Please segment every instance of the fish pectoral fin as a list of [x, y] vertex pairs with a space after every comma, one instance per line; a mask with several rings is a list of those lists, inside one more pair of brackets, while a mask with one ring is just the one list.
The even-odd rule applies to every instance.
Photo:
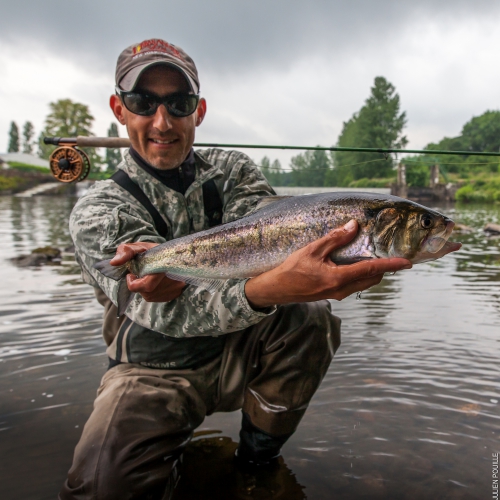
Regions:
[[110, 264], [110, 259], [106, 260], [100, 261], [93, 265], [93, 268], [97, 270], [105, 276], [114, 280], [118, 281], [125, 277], [129, 272], [127, 264], [120, 266], [114, 266]]
[[203, 288], [213, 294], [213, 293], [217, 291], [221, 291], [223, 287], [227, 281], [226, 279], [215, 279], [194, 277], [190, 277], [182, 276], [174, 273], [166, 272], [166, 276], [173, 280], [185, 282], [191, 285]]

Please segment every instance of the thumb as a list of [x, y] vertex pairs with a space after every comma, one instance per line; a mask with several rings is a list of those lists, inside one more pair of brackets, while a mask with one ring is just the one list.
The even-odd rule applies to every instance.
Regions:
[[309, 245], [312, 254], [320, 258], [324, 259], [328, 257], [332, 251], [349, 243], [356, 235], [358, 231], [358, 222], [354, 219], [352, 219], [343, 226], [332, 231], [323, 237], [314, 242]]
[[119, 245], [117, 249], [116, 254], [110, 262], [112, 266], [117, 266], [122, 265], [128, 261], [133, 259], [136, 255], [142, 253], [151, 248], [158, 245], [157, 243], [145, 242], [138, 242], [136, 243], [124, 243]]
[[111, 265], [117, 266], [122, 265], [128, 261], [134, 258], [136, 252], [126, 244], [121, 244], [117, 249], [115, 256], [110, 261]]

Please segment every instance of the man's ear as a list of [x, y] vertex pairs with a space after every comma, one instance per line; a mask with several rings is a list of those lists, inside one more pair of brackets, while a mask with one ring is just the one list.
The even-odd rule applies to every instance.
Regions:
[[201, 98], [198, 104], [198, 106], [196, 112], [196, 126], [198, 126], [202, 123], [206, 113], [207, 107], [205, 98]]
[[119, 96], [115, 94], [111, 95], [109, 103], [112, 110], [115, 116], [119, 122], [123, 125], [125, 125], [124, 110], [124, 106]]

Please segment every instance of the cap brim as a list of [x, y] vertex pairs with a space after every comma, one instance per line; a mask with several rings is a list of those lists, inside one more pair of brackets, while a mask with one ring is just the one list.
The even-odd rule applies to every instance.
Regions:
[[198, 94], [199, 90], [196, 83], [182, 68], [175, 64], [170, 62], [160, 61], [154, 61], [133, 68], [120, 80], [119, 84], [119, 88], [125, 91], [129, 91], [133, 90], [143, 72], [149, 68], [156, 65], [163, 65], [172, 67], [179, 71], [186, 79], [189, 85], [192, 92]]

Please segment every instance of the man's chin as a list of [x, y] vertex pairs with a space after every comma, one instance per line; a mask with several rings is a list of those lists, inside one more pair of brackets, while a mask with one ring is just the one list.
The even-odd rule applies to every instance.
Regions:
[[157, 155], [149, 155], [149, 157], [144, 158], [149, 164], [156, 168], [160, 170], [166, 170], [173, 169], [179, 166], [182, 162], [182, 160], [179, 162], [177, 158], [173, 158], [172, 155], [161, 155], [155, 154]]

